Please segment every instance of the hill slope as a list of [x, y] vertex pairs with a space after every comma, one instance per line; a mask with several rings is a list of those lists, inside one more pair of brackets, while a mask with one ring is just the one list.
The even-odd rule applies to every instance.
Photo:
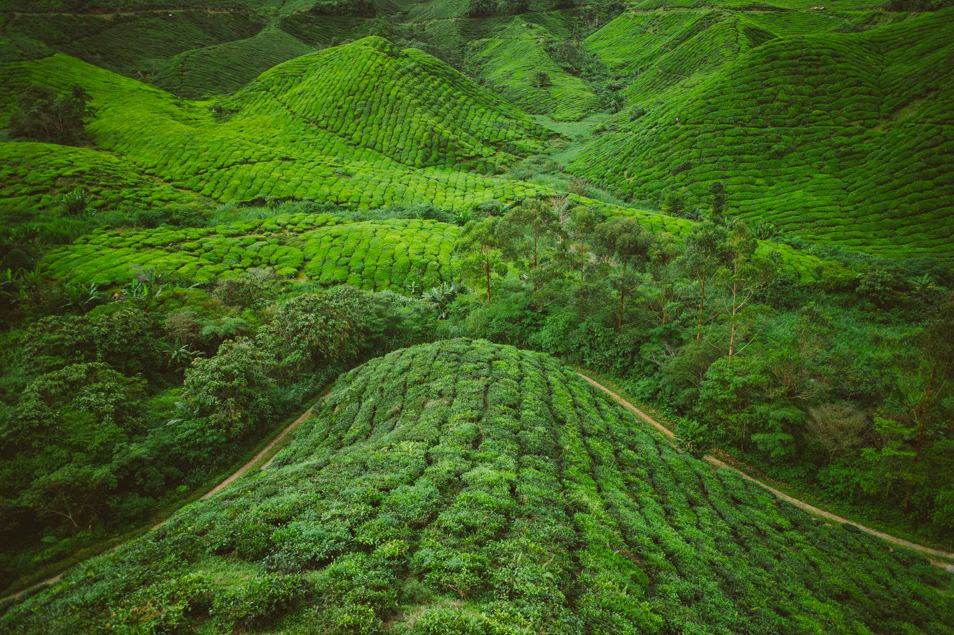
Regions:
[[649, 431], [639, 428], [624, 410], [549, 357], [478, 341], [455, 340], [403, 349], [343, 375], [267, 471], [245, 478], [214, 498], [187, 507], [162, 528], [75, 569], [52, 588], [11, 607], [0, 620], [3, 630], [15, 633], [67, 633], [113, 629], [353, 633], [667, 633], [949, 632], [954, 623], [950, 601], [939, 589], [947, 576], [914, 556], [887, 552], [880, 541], [818, 522], [758, 488], [678, 453]]
[[419, 51], [398, 51], [381, 38], [369, 38], [278, 65], [216, 111], [208, 103], [184, 101], [163, 91], [61, 54], [0, 62], [5, 79], [0, 94], [0, 113], [9, 114], [17, 94], [31, 84], [43, 84], [62, 91], [77, 83], [91, 93], [96, 113], [88, 128], [99, 148], [121, 155], [150, 175], [218, 201], [237, 202], [273, 198], [298, 198], [365, 208], [395, 203], [426, 203], [456, 209], [493, 199], [508, 200], [539, 188], [518, 182], [474, 173], [492, 171], [537, 147], [544, 132], [525, 115], [439, 61]]
[[201, 282], [236, 274], [252, 268], [268, 268], [283, 276], [310, 279], [325, 285], [348, 284], [373, 290], [423, 291], [455, 277], [451, 256], [458, 231], [457, 226], [432, 221], [400, 219], [354, 222], [328, 214], [292, 214], [210, 228], [162, 228], [150, 230], [104, 230], [80, 238], [71, 245], [53, 251], [43, 261], [44, 270], [55, 277], [75, 283], [98, 284], [124, 283], [147, 271], [165, 275], [173, 274], [184, 280]]
[[[660, 201], [667, 195], [682, 193], [694, 204], [708, 208], [712, 183], [725, 184], [730, 214], [774, 222], [781, 230], [815, 241], [890, 255], [924, 255], [954, 258], [954, 74], [954, 48], [949, 37], [954, 8], [856, 28], [846, 19], [817, 18], [812, 12], [789, 12], [787, 20], [699, 11], [625, 14], [588, 38], [588, 47], [629, 80], [626, 106], [607, 133], [591, 141], [569, 169], [641, 201]], [[847, 32], [830, 32], [836, 25]]]

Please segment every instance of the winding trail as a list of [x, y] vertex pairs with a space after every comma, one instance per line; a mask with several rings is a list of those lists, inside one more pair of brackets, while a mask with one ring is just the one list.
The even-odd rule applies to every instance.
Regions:
[[[231, 475], [217, 485], [201, 496], [201, 500], [207, 499], [213, 496], [230, 485], [236, 480], [250, 471], [281, 442], [295, 429], [306, 420], [312, 413], [312, 408], [308, 408], [297, 418], [280, 432], [260, 451]], [[272, 460], [270, 460], [261, 466], [263, 470], [269, 466]]]
[[[779, 498], [818, 517], [837, 523], [851, 525], [864, 532], [877, 537], [889, 543], [915, 551], [927, 556], [931, 563], [954, 573], [954, 553], [920, 545], [852, 521], [793, 497], [710, 455], [705, 455], [704, 460], [715, 467], [734, 471], [742, 477], [760, 486]], [[308, 408], [297, 418], [282, 430], [261, 450], [229, 476], [202, 495], [199, 499], [204, 500], [215, 495], [258, 466], [283, 440], [312, 414], [312, 408]], [[652, 426], [671, 441], [675, 442], [675, 435], [671, 430], [639, 409], [626, 399], [589, 376], [577, 370], [577, 374], [593, 386], [609, 396], [639, 419]], [[16, 599], [39, 588], [58, 582], [64, 576], [62, 572], [0, 599], [0, 604]], [[138, 535], [162, 526], [174, 513], [153, 524]], [[114, 551], [127, 541], [122, 541], [108, 550]], [[265, 469], [272, 463], [270, 459], [259, 467]]]
[[[213, 496], [253, 469], [281, 443], [285, 438], [311, 415], [314, 406], [307, 409], [298, 417], [273, 437], [266, 446], [229, 476], [206, 492], [199, 499], [204, 500]], [[16, 599], [39, 588], [53, 584], [62, 579], [65, 571], [80, 563], [76, 562], [68, 566], [60, 573], [40, 581], [23, 589], [0, 598], [0, 604]], [[181, 507], [170, 513], [159, 521], [136, 533], [136, 537], [153, 530], [165, 524]], [[101, 553], [113, 552], [129, 540], [124, 540]], [[273, 457], [260, 467], [265, 470], [271, 463]]]
[[[791, 504], [813, 515], [835, 523], [851, 525], [859, 530], [879, 538], [889, 543], [915, 551], [927, 556], [931, 563], [954, 574], [954, 553], [921, 545], [866, 526], [819, 508], [785, 493], [711, 455], [705, 455], [702, 459], [717, 468], [732, 470], [745, 479], [765, 489], [781, 500]], [[589, 376], [577, 371], [577, 374], [593, 386], [605, 393], [638, 418], [654, 427], [671, 441], [675, 440], [674, 432], [636, 407], [626, 399]]]

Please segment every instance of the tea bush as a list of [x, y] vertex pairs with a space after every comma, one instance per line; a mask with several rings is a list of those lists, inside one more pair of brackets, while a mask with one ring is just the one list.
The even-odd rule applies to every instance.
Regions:
[[[145, 628], [156, 615], [176, 615], [182, 628], [216, 632], [296, 632], [309, 628], [338, 633], [514, 633], [657, 632], [760, 633], [822, 632], [947, 633], [954, 623], [944, 572], [905, 552], [887, 550], [877, 539], [818, 521], [727, 471], [713, 471], [633, 421], [631, 414], [550, 357], [481, 341], [453, 340], [403, 349], [344, 374], [267, 470], [245, 478], [212, 499], [189, 505], [163, 527], [68, 573], [62, 582], [13, 606], [0, 619], [0, 626], [12, 633], [96, 631], [120, 614], [130, 629]], [[188, 572], [196, 581], [178, 593], [149, 592], [148, 611], [142, 594]]]
[[147, 230], [102, 230], [81, 238], [69, 246], [52, 252], [42, 263], [53, 275], [76, 284], [94, 283], [103, 285], [128, 282], [147, 272], [178, 276], [183, 279], [201, 282], [237, 274], [253, 269], [271, 270], [285, 278], [313, 280], [326, 287], [345, 283], [371, 290], [398, 290], [419, 293], [455, 278], [451, 255], [458, 231], [456, 226], [429, 220], [391, 219], [353, 222], [331, 214], [302, 214], [283, 215], [206, 228], [181, 228], [163, 227]]
[[[952, 47], [947, 36], [953, 8], [917, 15], [905, 20], [870, 18], [856, 30], [847, 28], [850, 17], [802, 10], [761, 15], [704, 10], [623, 14], [586, 39], [586, 47], [627, 80], [625, 110], [574, 159], [571, 171], [642, 201], [662, 201], [670, 191], [686, 192], [692, 206], [709, 209], [711, 185], [724, 182], [727, 214], [753, 221], [770, 221], [781, 232], [850, 250], [890, 255], [920, 255], [948, 261], [952, 255], [954, 182], [948, 158], [954, 155], [949, 123], [952, 99], [949, 69], [938, 71], [933, 59]], [[647, 114], [631, 120], [629, 113], [636, 108]], [[759, 35], [747, 40], [753, 28]]]

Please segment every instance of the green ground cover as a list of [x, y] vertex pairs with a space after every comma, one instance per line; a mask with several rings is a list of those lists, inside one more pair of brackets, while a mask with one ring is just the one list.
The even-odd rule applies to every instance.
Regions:
[[635, 395], [672, 413], [679, 446], [692, 453], [722, 448], [866, 523], [950, 549], [954, 527], [952, 302], [954, 249], [954, 71], [949, 0], [838, 0], [819, 10], [814, 0], [730, 1], [313, 0], [0, 2], [0, 125], [0, 208], [0, 586], [20, 584], [126, 532], [218, 474], [336, 375], [360, 362], [420, 342], [446, 340], [383, 357], [344, 377], [275, 464], [211, 501], [186, 508], [169, 526], [73, 570], [56, 588], [0, 610], [1, 632], [574, 633], [947, 633], [952, 626], [950, 580], [921, 560], [840, 527], [825, 526], [662, 443], [552, 358], [465, 337], [534, 349], [618, 377]]
[[10, 633], [67, 632], [94, 629], [198, 628], [205, 632], [305, 632], [468, 633], [599, 632], [644, 633], [696, 630], [712, 633], [903, 632], [945, 633], [954, 625], [944, 574], [914, 556], [887, 550], [875, 538], [817, 521], [728, 472], [715, 472], [633, 423], [631, 415], [552, 358], [479, 341], [456, 340], [403, 349], [344, 374], [267, 470], [245, 478], [215, 498], [187, 506], [162, 528], [75, 569], [62, 581], [7, 611], [0, 620]]
[[83, 237], [67, 247], [51, 252], [41, 264], [53, 276], [74, 284], [124, 284], [146, 274], [173, 275], [178, 279], [194, 282], [206, 282], [255, 269], [267, 269], [287, 278], [312, 280], [326, 286], [346, 283], [371, 290], [423, 291], [455, 278], [451, 257], [458, 230], [457, 226], [426, 220], [389, 220], [354, 222], [327, 214], [297, 214], [205, 228], [162, 228], [151, 230], [103, 230]]
[[698, 207], [707, 208], [712, 183], [725, 184], [728, 213], [753, 221], [769, 220], [785, 233], [847, 249], [890, 255], [918, 255], [947, 259], [952, 255], [952, 146], [950, 65], [942, 61], [952, 54], [948, 28], [953, 14], [948, 10], [885, 20], [842, 19], [813, 12], [745, 15], [711, 11], [672, 11], [624, 14], [587, 39], [587, 45], [616, 72], [628, 79], [625, 108], [602, 136], [595, 138], [570, 166], [570, 170], [638, 200], [662, 202], [675, 193]]
[[549, 114], [556, 120], [577, 120], [589, 112], [599, 109], [600, 99], [585, 80], [564, 70], [550, 56], [547, 46], [556, 46], [559, 41], [545, 28], [518, 18], [513, 20], [492, 37], [472, 42], [472, 60], [480, 75], [503, 95], [528, 112], [536, 114]]
[[129, 212], [136, 208], [194, 204], [199, 199], [192, 192], [177, 189], [160, 180], [140, 175], [133, 164], [115, 155], [86, 148], [77, 148], [51, 144], [12, 142], [0, 142], [0, 179], [5, 184], [0, 191], [0, 210], [25, 209], [53, 210], [61, 206], [63, 196], [78, 189], [86, 192], [89, 210]]
[[[481, 174], [539, 147], [545, 133], [529, 117], [433, 58], [416, 51], [399, 52], [379, 37], [280, 64], [216, 110], [206, 103], [182, 101], [167, 93], [58, 53], [40, 59], [2, 63], [7, 80], [0, 96], [0, 108], [9, 113], [18, 91], [31, 84], [43, 84], [62, 90], [76, 83], [91, 93], [96, 114], [88, 128], [98, 146], [131, 160], [138, 169], [214, 200], [236, 202], [275, 198], [305, 199], [356, 207], [378, 207], [394, 203], [426, 203], [452, 209], [465, 209], [490, 200], [509, 200], [541, 189], [519, 182]], [[424, 94], [399, 80], [409, 73], [415, 76], [414, 86], [428, 86]], [[343, 74], [335, 84], [326, 83], [335, 71]], [[391, 88], [378, 91], [387, 76]], [[451, 170], [450, 158], [461, 163]]]

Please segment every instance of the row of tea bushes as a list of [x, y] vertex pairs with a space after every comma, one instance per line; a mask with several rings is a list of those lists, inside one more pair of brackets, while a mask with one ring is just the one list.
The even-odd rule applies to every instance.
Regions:
[[54, 634], [106, 630], [141, 631], [387, 633], [559, 634], [608, 633], [948, 633], [954, 625], [954, 612], [943, 590], [948, 575], [919, 557], [888, 550], [876, 538], [819, 522], [759, 488], [680, 453], [553, 358], [481, 341], [451, 340], [404, 349], [372, 361], [342, 376], [270, 467], [240, 481], [214, 498], [187, 507], [160, 529], [73, 570], [58, 584], [10, 608], [0, 621], [5, 632]]
[[354, 222], [328, 214], [291, 214], [207, 228], [178, 228], [164, 227], [146, 230], [101, 230], [81, 238], [71, 245], [54, 251], [43, 261], [44, 268], [57, 278], [76, 283], [106, 285], [125, 282], [149, 272], [175, 276], [189, 281], [204, 282], [257, 268], [269, 269], [284, 277], [312, 279], [326, 286], [345, 283], [371, 290], [398, 290], [419, 292], [455, 278], [451, 256], [458, 232], [457, 226], [428, 220], [396, 219]]

